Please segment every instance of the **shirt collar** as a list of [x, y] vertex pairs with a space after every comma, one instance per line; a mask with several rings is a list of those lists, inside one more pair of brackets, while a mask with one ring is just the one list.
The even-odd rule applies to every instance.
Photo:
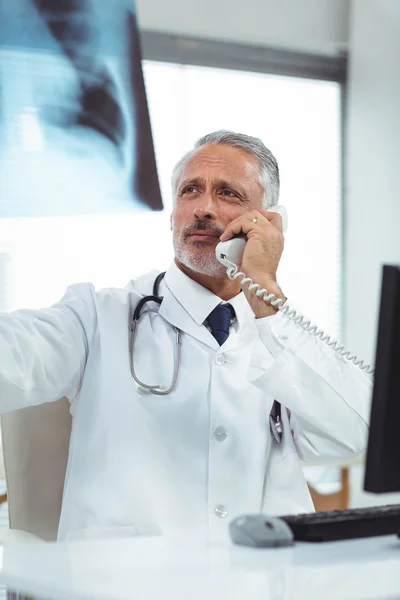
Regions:
[[[174, 260], [165, 274], [164, 281], [169, 290], [175, 298], [198, 325], [202, 325], [214, 308], [221, 303], [225, 303], [222, 299], [189, 277], [179, 269]], [[246, 313], [249, 308], [250, 308], [243, 293], [240, 293], [228, 301], [231, 304], [235, 311], [238, 327], [240, 330], [244, 322]]]

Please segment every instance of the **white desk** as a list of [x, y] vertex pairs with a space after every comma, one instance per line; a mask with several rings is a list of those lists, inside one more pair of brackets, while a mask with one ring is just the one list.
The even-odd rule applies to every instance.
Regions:
[[50, 544], [46, 543], [12, 544], [4, 546], [3, 565], [0, 583], [35, 597], [56, 600], [122, 599], [147, 600], [151, 599], [192, 600], [252, 600], [285, 599], [329, 600], [394, 598], [400, 596], [400, 539], [394, 536], [321, 544], [300, 544], [288, 549], [251, 549], [232, 545], [228, 542], [212, 545], [186, 540], [172, 541], [157, 537]]

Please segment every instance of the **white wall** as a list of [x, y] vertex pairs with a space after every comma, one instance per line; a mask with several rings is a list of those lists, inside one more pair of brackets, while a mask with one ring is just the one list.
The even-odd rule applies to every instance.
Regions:
[[308, 52], [314, 52], [332, 55], [347, 47], [348, 31], [349, 0], [161, 0], [136, 0], [140, 28], [168, 33], [196, 37], [209, 37], [221, 40], [271, 46]]
[[[352, 10], [350, 26], [350, 39], [351, 53], [348, 96], [347, 151], [347, 189], [345, 211], [345, 264], [344, 328], [346, 345], [369, 362], [374, 361], [376, 330], [380, 295], [381, 267], [383, 263], [400, 263], [400, 72], [399, 68], [400, 46], [400, 0], [354, 0]], [[353, 505], [375, 504], [396, 500], [395, 496], [377, 497], [356, 492], [362, 479], [362, 472], [353, 471]]]
[[400, 263], [400, 74], [399, 66], [400, 48], [400, 2], [396, 0], [354, 0], [350, 37], [351, 51], [348, 98], [347, 151], [347, 190], [345, 212], [345, 292], [344, 321], [347, 345], [371, 361], [374, 357], [378, 302], [382, 263]]

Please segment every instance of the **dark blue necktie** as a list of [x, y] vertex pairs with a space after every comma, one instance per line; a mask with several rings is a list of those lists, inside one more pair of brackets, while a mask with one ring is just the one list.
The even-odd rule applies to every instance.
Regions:
[[207, 319], [207, 322], [210, 328], [212, 334], [219, 344], [222, 345], [226, 341], [229, 336], [229, 334], [231, 319], [235, 317], [235, 312], [233, 308], [230, 304], [220, 304], [211, 312]]

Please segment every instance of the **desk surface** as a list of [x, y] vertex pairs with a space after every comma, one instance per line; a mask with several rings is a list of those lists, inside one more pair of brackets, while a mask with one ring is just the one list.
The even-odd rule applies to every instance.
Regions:
[[156, 537], [116, 539], [52, 544], [42, 542], [34, 543], [5, 543], [3, 555], [3, 565], [0, 583], [12, 589], [41, 598], [54, 600], [125, 599], [149, 600], [164, 598], [174, 600], [221, 600], [314, 599], [323, 600], [400, 598], [400, 539], [395, 536], [319, 544], [298, 543], [293, 548], [277, 549], [254, 549], [236, 546], [229, 543], [208, 544], [186, 539], [173, 541]]

